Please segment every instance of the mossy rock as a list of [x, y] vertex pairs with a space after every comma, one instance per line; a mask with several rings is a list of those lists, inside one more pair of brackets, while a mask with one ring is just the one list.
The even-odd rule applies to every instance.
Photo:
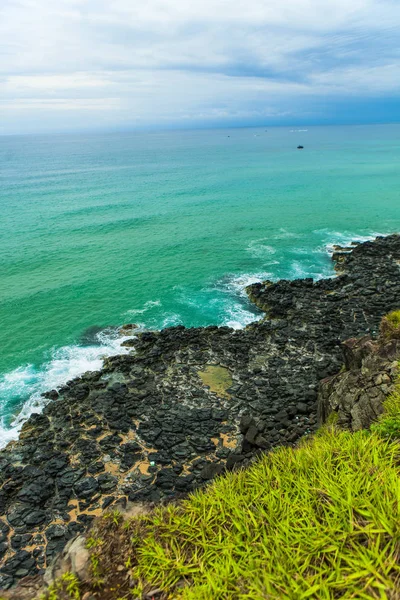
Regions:
[[208, 387], [210, 391], [216, 393], [220, 397], [229, 399], [231, 396], [228, 391], [233, 382], [231, 372], [225, 367], [218, 365], [207, 365], [203, 371], [198, 371], [198, 374], [204, 385]]
[[380, 333], [383, 338], [387, 340], [396, 339], [400, 339], [400, 310], [396, 310], [391, 312], [384, 317], [381, 322], [380, 329]]

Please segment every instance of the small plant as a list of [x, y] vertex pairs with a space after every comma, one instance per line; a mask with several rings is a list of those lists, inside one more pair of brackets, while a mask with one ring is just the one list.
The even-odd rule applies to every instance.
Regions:
[[114, 525], [119, 526], [119, 525], [123, 519], [122, 513], [120, 511], [116, 509], [116, 510], [110, 512], [104, 515], [104, 519], [112, 522]]
[[133, 563], [132, 560], [131, 556], [129, 556], [125, 563], [125, 567], [126, 569], [130, 569], [131, 568]]
[[61, 600], [62, 598], [66, 598], [74, 600], [80, 600], [81, 596], [80, 591], [80, 585], [77, 576], [70, 572], [66, 572], [43, 594], [40, 597], [41, 600]]
[[79, 580], [74, 574], [68, 572], [61, 576], [61, 580], [69, 597], [78, 600], [80, 599]]
[[400, 439], [400, 419], [396, 418], [386, 418], [376, 423], [372, 424], [370, 430], [384, 438], [393, 439]]
[[92, 551], [91, 555], [90, 553], [91, 572], [93, 579], [93, 585], [96, 587], [100, 587], [103, 582], [102, 572], [100, 564], [100, 547], [104, 544], [104, 540], [98, 537], [91, 536], [87, 539], [86, 543], [86, 547]]
[[384, 317], [382, 319], [380, 326], [380, 333], [383, 338], [387, 340], [394, 339], [400, 339], [400, 310], [396, 310], [391, 312]]
[[[400, 377], [398, 377], [396, 383], [394, 391], [387, 397], [383, 404], [383, 414], [379, 417], [378, 421], [371, 425], [370, 430], [375, 433], [384, 438], [391, 439], [400, 439]], [[400, 314], [400, 310], [396, 312]]]
[[333, 410], [328, 416], [326, 420], [326, 425], [329, 426], [334, 426], [337, 424], [338, 420], [339, 417], [337, 412]]
[[86, 548], [89, 549], [96, 548], [100, 546], [105, 542], [100, 538], [89, 537], [86, 542]]
[[90, 557], [91, 566], [92, 574], [95, 578], [99, 578], [101, 573], [100, 572], [100, 565], [99, 556], [96, 554], [92, 554]]
[[142, 596], [143, 590], [143, 586], [141, 585], [137, 585], [131, 589], [131, 595], [135, 598], [141, 598]]

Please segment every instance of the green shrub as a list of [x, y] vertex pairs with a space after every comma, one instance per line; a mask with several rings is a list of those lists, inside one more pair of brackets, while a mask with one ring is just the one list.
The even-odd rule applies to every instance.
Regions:
[[333, 410], [328, 416], [326, 420], [326, 426], [334, 426], [337, 424], [338, 420], [339, 417], [337, 412]]
[[381, 322], [380, 329], [381, 336], [385, 339], [400, 339], [400, 310], [396, 310], [391, 312], [383, 318]]
[[395, 389], [386, 399], [383, 404], [384, 412], [381, 417], [381, 421], [388, 418], [395, 419], [400, 419], [400, 377], [396, 384]]

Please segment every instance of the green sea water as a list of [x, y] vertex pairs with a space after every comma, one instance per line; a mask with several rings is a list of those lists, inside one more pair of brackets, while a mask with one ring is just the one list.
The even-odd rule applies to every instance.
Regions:
[[400, 230], [400, 125], [375, 126], [246, 129], [76, 135], [0, 137], [0, 418], [0, 443], [12, 438], [28, 414], [41, 406], [40, 393], [85, 371], [101, 367], [101, 356], [118, 352], [120, 342], [108, 327], [132, 321], [150, 329], [182, 323], [188, 327], [219, 323], [239, 328], [261, 316], [247, 301], [242, 288], [249, 282], [262, 279], [332, 276], [332, 267], [328, 245]]

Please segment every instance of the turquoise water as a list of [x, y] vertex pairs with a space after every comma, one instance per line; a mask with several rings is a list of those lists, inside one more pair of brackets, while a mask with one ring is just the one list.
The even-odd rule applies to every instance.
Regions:
[[132, 321], [153, 329], [180, 323], [190, 326], [225, 323], [238, 328], [260, 316], [247, 302], [242, 290], [245, 284], [263, 278], [321, 277], [333, 274], [327, 244], [398, 231], [400, 212], [400, 125], [383, 126], [311, 127], [302, 131], [285, 128], [216, 130], [118, 134], [0, 137], [0, 316], [0, 408], [2, 441], [12, 438], [23, 419], [40, 401], [40, 392], [101, 364], [101, 356], [119, 351], [119, 341], [108, 331], [95, 335], [102, 328]]

